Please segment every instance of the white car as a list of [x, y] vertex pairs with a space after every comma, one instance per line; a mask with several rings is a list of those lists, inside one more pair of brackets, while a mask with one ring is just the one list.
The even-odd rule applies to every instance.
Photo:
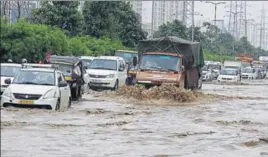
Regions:
[[241, 70], [241, 78], [244, 79], [257, 79], [258, 75], [255, 69], [250, 67], [248, 67]]
[[0, 94], [1, 96], [4, 91], [8, 86], [8, 84], [6, 84], [4, 80], [7, 79], [11, 79], [11, 81], [14, 79], [15, 75], [19, 72], [22, 67], [22, 65], [21, 64], [7, 63], [2, 63], [0, 64], [1, 68], [1, 79], [0, 77], [1, 81], [1, 85], [0, 83], [1, 87], [0, 87], [1, 89]]
[[6, 79], [5, 82], [6, 84], [10, 84], [8, 88], [4, 92], [2, 96], [1, 102], [1, 106], [5, 107], [9, 106], [22, 107], [38, 107], [56, 110], [67, 108], [71, 105], [71, 95], [70, 88], [68, 84], [65, 80], [63, 74], [59, 71], [55, 69], [49, 68], [51, 69], [43, 68], [27, 68], [25, 69], [21, 69], [16, 76], [12, 82], [11, 79]]
[[209, 70], [207, 65], [206, 64], [202, 69], [202, 81], [212, 81], [213, 77], [212, 71], [210, 69]]
[[90, 80], [89, 87], [93, 89], [94, 88], [107, 88], [115, 90], [117, 90], [120, 86], [125, 84], [127, 76], [127, 71], [126, 64], [123, 58], [122, 57], [114, 56], [101, 56], [94, 59], [87, 70], [89, 74]]
[[226, 68], [222, 70], [221, 69], [220, 74], [217, 79], [219, 83], [220, 82], [232, 82], [236, 83], [240, 82], [240, 75], [237, 69], [227, 68]]

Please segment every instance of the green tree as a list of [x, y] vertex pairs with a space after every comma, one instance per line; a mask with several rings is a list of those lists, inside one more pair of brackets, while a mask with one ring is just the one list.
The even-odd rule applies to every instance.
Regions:
[[[201, 32], [201, 27], [194, 27], [194, 41], [200, 42], [205, 40], [204, 34]], [[188, 40], [192, 40], [192, 26], [187, 29], [188, 31]]]
[[55, 54], [68, 55], [68, 39], [66, 35], [59, 29], [54, 27], [49, 27], [45, 25], [41, 25], [37, 24], [32, 25], [20, 19], [16, 24], [11, 25], [7, 25], [5, 29], [6, 33], [2, 39], [2, 49], [6, 52], [4, 58], [12, 58], [17, 61], [23, 58], [27, 58], [32, 61], [36, 59], [43, 56], [45, 52], [50, 51], [54, 52]]
[[170, 36], [176, 36], [184, 39], [188, 39], [188, 32], [187, 28], [182, 22], [178, 20], [174, 20], [173, 22], [167, 22], [167, 24], [164, 24], [160, 26], [159, 27], [158, 31], [156, 31], [153, 35], [153, 37], [157, 37]]
[[124, 2], [118, 1], [114, 1], [106, 2], [100, 1], [98, 2], [85, 2], [83, 9], [83, 14], [85, 21], [84, 30], [85, 34], [99, 38], [103, 36], [107, 36], [113, 39], [120, 39], [124, 46], [133, 47], [137, 45], [138, 41], [146, 38], [146, 32], [142, 31], [140, 20], [138, 15], [134, 13], [129, 4]]
[[66, 33], [71, 36], [79, 34], [82, 32], [83, 20], [83, 18], [81, 14], [78, 10], [79, 2], [77, 1], [54, 1], [50, 2], [46, 1], [41, 4], [41, 8], [36, 9], [32, 11], [30, 16], [28, 19], [30, 22], [40, 24], [44, 24], [52, 26], [56, 26], [62, 29], [66, 30]]

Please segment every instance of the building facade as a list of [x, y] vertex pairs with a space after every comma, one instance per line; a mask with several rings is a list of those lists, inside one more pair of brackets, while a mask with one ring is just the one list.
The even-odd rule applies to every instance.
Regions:
[[158, 30], [159, 26], [163, 25], [165, 23], [170, 22], [176, 19], [182, 21], [183, 21], [183, 1], [153, 1], [152, 8], [152, 32], [154, 32]]

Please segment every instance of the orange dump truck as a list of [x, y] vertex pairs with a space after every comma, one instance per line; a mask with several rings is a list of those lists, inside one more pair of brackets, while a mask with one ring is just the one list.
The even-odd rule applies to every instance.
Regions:
[[240, 61], [250, 63], [254, 60], [254, 56], [250, 54], [241, 53], [237, 54], [237, 55], [235, 59]]
[[200, 43], [188, 41], [174, 36], [170, 36], [168, 37], [164, 37], [145, 40], [140, 41], [138, 46], [139, 58], [138, 62], [135, 56], [133, 62], [135, 68], [129, 72], [128, 79], [132, 80], [133, 84], [142, 84], [147, 87], [164, 84], [173, 84], [189, 89], [200, 89], [202, 86], [202, 73], [201, 69], [204, 65], [204, 61], [202, 49]]

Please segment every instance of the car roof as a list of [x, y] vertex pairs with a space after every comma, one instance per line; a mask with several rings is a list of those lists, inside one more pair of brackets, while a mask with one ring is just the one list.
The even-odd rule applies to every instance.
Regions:
[[18, 67], [22, 67], [22, 65], [21, 64], [13, 63], [0, 63], [0, 66], [7, 66]]
[[[53, 72], [56, 70], [52, 68], [24, 68], [26, 69], [22, 69], [20, 70], [27, 71], [34, 71], [47, 72]], [[57, 71], [58, 71], [58, 70], [57, 69]]]
[[123, 60], [123, 61], [125, 60], [121, 57], [117, 56], [98, 56], [100, 57], [96, 57], [96, 59], [101, 59], [114, 60]]
[[89, 56], [82, 56], [79, 58], [83, 59], [87, 59], [92, 60], [96, 58], [97, 57]]

